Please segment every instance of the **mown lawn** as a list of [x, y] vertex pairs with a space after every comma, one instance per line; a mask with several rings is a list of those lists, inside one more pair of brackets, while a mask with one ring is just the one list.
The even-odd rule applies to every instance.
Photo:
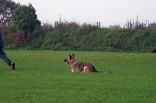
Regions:
[[[86, 52], [64, 51], [6, 51], [7, 55], [16, 62], [17, 68], [13, 71], [9, 70], [7, 65], [0, 59], [0, 103], [155, 103], [156, 101], [156, 54], [146, 53], [123, 53], [101, 52]], [[66, 65], [62, 60], [67, 57], [69, 53], [75, 53], [75, 57], [80, 61], [90, 62], [95, 65], [95, 66], [99, 72], [97, 73], [71, 73], [69, 65]]]

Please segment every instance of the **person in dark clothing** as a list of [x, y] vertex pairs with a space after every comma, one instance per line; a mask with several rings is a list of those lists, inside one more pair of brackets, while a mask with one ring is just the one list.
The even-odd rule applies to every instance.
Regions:
[[6, 63], [7, 63], [11, 70], [14, 70], [15, 68], [15, 63], [14, 63], [8, 58], [3, 50], [4, 44], [4, 42], [2, 36], [2, 32], [0, 28], [0, 58]]

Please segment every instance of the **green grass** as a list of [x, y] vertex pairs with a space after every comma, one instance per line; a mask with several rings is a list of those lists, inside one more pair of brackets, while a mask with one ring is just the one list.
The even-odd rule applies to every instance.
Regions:
[[0, 59], [0, 103], [155, 103], [156, 99], [156, 55], [148, 53], [122, 53], [100, 52], [74, 52], [77, 60], [82, 61], [89, 62], [95, 65], [95, 66], [99, 72], [97, 73], [71, 73], [69, 65], [66, 65], [62, 60], [67, 57], [69, 53], [73, 53], [73, 51], [12, 51], [6, 51], [6, 55], [16, 62], [17, 68], [13, 71], [9, 70], [7, 65]]

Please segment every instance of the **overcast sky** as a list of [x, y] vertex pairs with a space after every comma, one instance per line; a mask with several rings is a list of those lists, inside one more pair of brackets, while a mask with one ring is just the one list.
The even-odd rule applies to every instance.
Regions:
[[140, 21], [144, 22], [147, 20], [150, 22], [155, 22], [156, 20], [156, 0], [12, 0], [15, 1], [17, 3], [29, 5], [27, 4], [32, 3], [33, 6], [36, 10], [37, 15], [39, 20], [43, 22], [47, 22], [52, 23], [56, 21], [61, 17], [62, 19], [63, 20], [81, 22], [79, 23], [85, 22], [90, 23], [101, 22], [102, 25], [105, 26], [118, 24], [122, 26], [123, 25], [127, 22], [127, 19], [132, 19], [136, 20], [138, 14], [138, 16]]

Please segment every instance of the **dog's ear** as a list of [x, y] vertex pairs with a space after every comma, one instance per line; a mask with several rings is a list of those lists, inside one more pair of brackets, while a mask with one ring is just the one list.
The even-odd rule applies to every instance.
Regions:
[[69, 59], [72, 59], [72, 55], [69, 54]]
[[73, 52], [72, 57], [74, 57], [74, 53]]

